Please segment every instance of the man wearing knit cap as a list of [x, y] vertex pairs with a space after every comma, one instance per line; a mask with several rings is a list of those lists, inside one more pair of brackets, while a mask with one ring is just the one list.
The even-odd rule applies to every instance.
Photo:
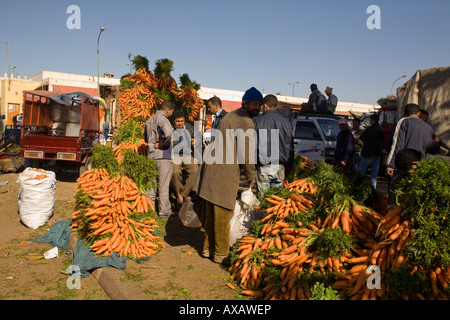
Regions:
[[[222, 120], [219, 127], [216, 131], [214, 140], [205, 151], [204, 161], [197, 177], [194, 189], [198, 196], [205, 201], [205, 215], [204, 222], [205, 236], [203, 250], [203, 257], [213, 258], [215, 263], [229, 264], [230, 237], [230, 221], [233, 216], [239, 187], [241, 170], [245, 176], [249, 186], [254, 186], [256, 176], [255, 141], [253, 117], [259, 114], [263, 101], [263, 96], [260, 91], [253, 87], [246, 91], [242, 99], [242, 107], [227, 114]], [[245, 139], [238, 139], [238, 132], [244, 133]]]

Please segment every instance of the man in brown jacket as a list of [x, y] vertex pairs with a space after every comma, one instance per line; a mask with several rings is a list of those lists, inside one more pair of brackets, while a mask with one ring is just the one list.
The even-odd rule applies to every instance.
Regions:
[[205, 219], [204, 223], [205, 235], [203, 250], [203, 256], [212, 258], [217, 263], [229, 263], [228, 259], [229, 251], [230, 221], [233, 216], [240, 182], [241, 169], [250, 187], [254, 185], [256, 174], [255, 166], [256, 156], [254, 126], [252, 118], [259, 114], [263, 99], [262, 93], [253, 87], [246, 91], [242, 99], [242, 107], [227, 114], [222, 120], [219, 127], [216, 131], [214, 140], [205, 151], [204, 162], [198, 176], [194, 190], [205, 202]]

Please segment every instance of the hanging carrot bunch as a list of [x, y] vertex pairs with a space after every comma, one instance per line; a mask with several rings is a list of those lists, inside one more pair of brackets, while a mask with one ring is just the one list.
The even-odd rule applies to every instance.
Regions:
[[155, 113], [157, 108], [157, 105], [161, 103], [160, 99], [155, 94], [152, 89], [158, 83], [151, 70], [143, 68], [136, 71], [135, 74], [126, 77], [123, 79], [129, 83], [129, 88], [123, 89], [119, 96], [119, 103], [121, 110], [122, 122], [125, 123], [131, 121], [137, 121], [142, 126], [144, 125], [145, 121]]
[[154, 71], [157, 82], [157, 86], [160, 90], [165, 91], [169, 91], [175, 94], [178, 92], [178, 86], [174, 78], [170, 74], [173, 70], [173, 63], [170, 59], [164, 58], [165, 59], [160, 59], [155, 62], [155, 67]]
[[177, 98], [181, 103], [181, 108], [185, 113], [188, 121], [192, 122], [197, 119], [201, 108], [204, 103], [202, 99], [198, 96], [198, 91], [200, 88], [200, 84], [190, 80], [189, 76], [186, 73], [180, 76], [180, 87], [181, 89], [178, 94]]

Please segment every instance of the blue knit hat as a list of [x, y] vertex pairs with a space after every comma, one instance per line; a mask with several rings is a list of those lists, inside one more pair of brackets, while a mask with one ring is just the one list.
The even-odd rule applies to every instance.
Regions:
[[251, 88], [247, 90], [242, 98], [242, 104], [248, 103], [252, 101], [261, 101], [259, 102], [263, 103], [263, 96], [261, 92], [254, 87]]

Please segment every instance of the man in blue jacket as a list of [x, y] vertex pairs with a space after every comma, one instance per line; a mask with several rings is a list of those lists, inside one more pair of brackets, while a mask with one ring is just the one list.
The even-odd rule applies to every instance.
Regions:
[[265, 110], [263, 114], [258, 116], [254, 119], [256, 136], [257, 136], [257, 156], [258, 158], [256, 182], [258, 191], [265, 190], [271, 188], [283, 186], [286, 176], [288, 176], [292, 168], [294, 159], [293, 138], [292, 127], [288, 120], [277, 111], [278, 100], [275, 95], [265, 95], [264, 100]]

